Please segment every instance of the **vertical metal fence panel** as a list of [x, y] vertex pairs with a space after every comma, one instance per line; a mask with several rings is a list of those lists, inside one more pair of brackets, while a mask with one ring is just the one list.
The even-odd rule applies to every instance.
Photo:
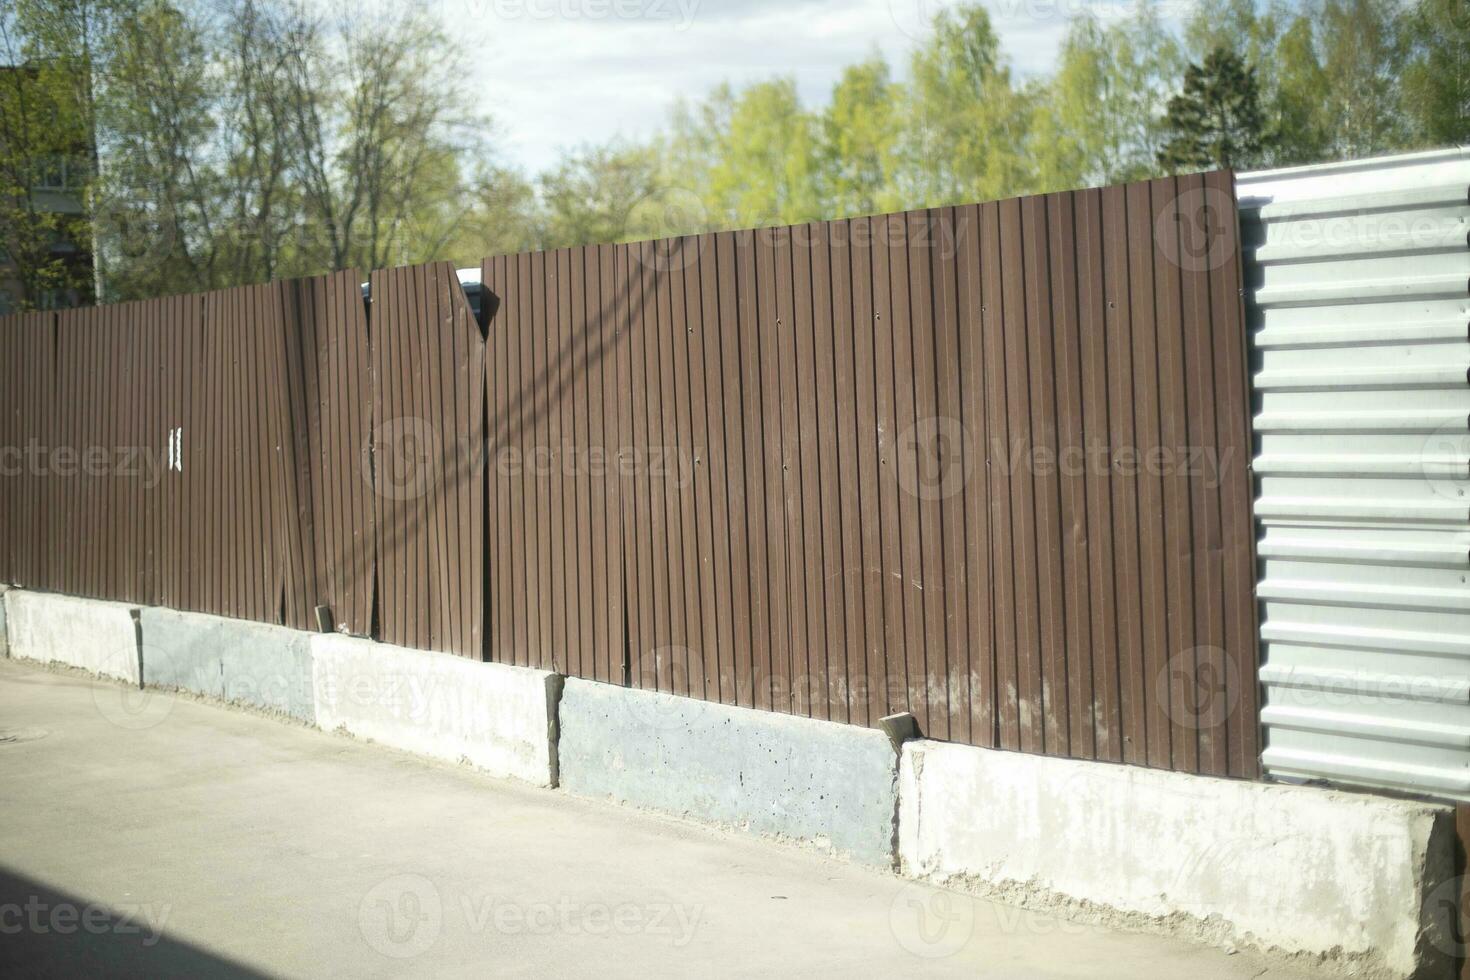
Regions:
[[50, 585], [47, 568], [47, 474], [50, 407], [53, 401], [55, 315], [49, 312], [8, 315], [2, 319], [5, 392], [1, 395], [5, 424], [4, 497], [4, 522], [5, 580], [11, 584], [44, 588]]
[[368, 451], [372, 426], [372, 380], [367, 317], [358, 272], [353, 270], [288, 283], [285, 300], [294, 326], [285, 335], [290, 394], [288, 427], [294, 452], [294, 532], [290, 537], [293, 571], [292, 618], [304, 620], [304, 628], [315, 628], [315, 606], [326, 605], [337, 628], [360, 637], [371, 633], [375, 566], [376, 524], [373, 485], [373, 461]]
[[0, 318], [0, 449], [4, 454], [0, 470], [0, 581], [9, 584], [17, 580], [17, 554], [20, 544], [19, 527], [15, 520], [19, 496], [25, 473], [23, 447], [19, 436], [20, 416], [18, 400], [20, 373], [29, 365], [21, 355], [22, 315], [11, 314]]
[[207, 516], [205, 533], [196, 540], [205, 557], [199, 589], [190, 605], [201, 612], [279, 623], [284, 602], [286, 514], [283, 493], [286, 463], [279, 450], [282, 440], [279, 403], [284, 327], [280, 284], [235, 288], [204, 296], [202, 378], [185, 424], [185, 483], [197, 486], [196, 502]]
[[376, 569], [380, 638], [386, 642], [480, 658], [483, 652], [484, 580], [484, 532], [476, 512], [484, 502], [484, 341], [450, 263], [378, 271], [372, 274], [372, 459], [377, 550]]
[[[856, 334], [868, 324], [858, 323], [851, 255], [851, 224], [844, 220], [829, 223], [823, 228], [828, 254], [825, 264], [831, 300], [830, 314], [823, 318], [830, 348], [830, 395], [822, 414], [830, 442], [829, 453], [834, 461], [827, 470], [829, 478], [824, 484], [824, 519], [837, 522], [838, 540], [831, 543], [837, 554], [827, 553], [827, 582], [838, 603], [829, 616], [841, 613], [840, 642], [833, 644], [832, 655], [846, 660], [837, 680], [846, 695], [845, 719], [852, 724], [869, 725], [881, 716], [873, 712], [873, 685], [866, 680], [870, 675], [865, 599], [867, 581], [863, 553], [863, 523], [860, 496]], [[819, 294], [815, 301], [820, 309], [822, 298]]]
[[487, 659], [503, 663], [516, 663], [515, 624], [519, 621], [513, 601], [513, 554], [510, 535], [516, 523], [511, 512], [509, 478], [514, 471], [516, 447], [510, 442], [512, 406], [521, 395], [511, 390], [507, 373], [508, 351], [512, 338], [508, 324], [510, 306], [503, 298], [510, 292], [506, 256], [486, 259], [482, 266], [482, 282], [486, 293], [488, 333], [483, 364], [488, 412], [486, 521], [489, 547], [487, 612], [488, 628]]

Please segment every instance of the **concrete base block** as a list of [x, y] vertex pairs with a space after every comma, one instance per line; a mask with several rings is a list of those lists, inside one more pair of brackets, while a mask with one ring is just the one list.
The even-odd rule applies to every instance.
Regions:
[[562, 677], [545, 671], [468, 660], [454, 655], [406, 649], [345, 636], [312, 634], [313, 678], [317, 725], [328, 730], [343, 729], [352, 734], [421, 755], [470, 764], [493, 775], [511, 777], [542, 786], [556, 786], [556, 704]]
[[4, 594], [10, 590], [8, 586], [0, 585], [0, 657], [9, 657], [9, 649], [8, 636], [6, 624]]
[[1356, 974], [1403, 977], [1440, 965], [1447, 949], [1447, 912], [1452, 906], [1452, 812], [1446, 807], [1320, 789], [1228, 780], [918, 741], [905, 744], [901, 762], [900, 855], [903, 874], [954, 884], [1021, 904], [1072, 911], [1210, 942], [1236, 942], [1326, 961]]
[[897, 758], [888, 737], [882, 732], [568, 678], [561, 702], [560, 761], [563, 785], [567, 790], [811, 844], [863, 864], [892, 866]]
[[141, 609], [143, 649], [143, 680], [146, 685], [172, 687], [279, 712], [309, 723], [315, 723], [310, 646], [311, 634], [272, 625], [158, 608]]
[[50, 663], [61, 663], [137, 684], [140, 680], [137, 634], [133, 618], [134, 608], [125, 604], [12, 589], [3, 595], [10, 656]]

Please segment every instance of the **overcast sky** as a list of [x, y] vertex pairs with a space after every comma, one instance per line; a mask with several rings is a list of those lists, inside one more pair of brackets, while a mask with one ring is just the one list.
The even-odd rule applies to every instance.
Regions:
[[[446, 22], [477, 53], [473, 78], [466, 79], [465, 96], [478, 98], [499, 123], [504, 159], [534, 172], [553, 164], [563, 150], [584, 142], [601, 142], [619, 134], [639, 138], [658, 131], [678, 96], [700, 97], [725, 78], [740, 83], [786, 74], [795, 76], [805, 106], [823, 104], [842, 69], [877, 49], [901, 75], [910, 50], [934, 11], [959, 0], [438, 0]], [[1106, 14], [1126, 9], [1126, 0], [986, 0], [1011, 62], [1024, 75], [1051, 69], [1068, 15], [1082, 6]]]

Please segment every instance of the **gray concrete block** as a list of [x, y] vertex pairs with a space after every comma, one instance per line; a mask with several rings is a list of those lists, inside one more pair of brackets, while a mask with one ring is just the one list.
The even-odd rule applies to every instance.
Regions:
[[9, 657], [9, 645], [5, 611], [6, 604], [5, 595], [10, 587], [0, 584], [0, 657]]
[[144, 686], [174, 688], [219, 698], [223, 698], [223, 679], [219, 651], [221, 634], [229, 621], [161, 608], [142, 608], [139, 615], [142, 631], [143, 653], [142, 682]]
[[170, 687], [283, 713], [314, 724], [310, 640], [312, 634], [271, 625], [157, 608], [146, 608], [141, 611], [144, 685]]
[[897, 758], [888, 736], [878, 731], [568, 678], [560, 703], [558, 759], [562, 786], [570, 792], [616, 800], [695, 819], [810, 844], [862, 863], [890, 868], [894, 860]]
[[310, 724], [316, 723], [312, 682], [312, 634], [280, 627], [255, 624], [243, 624], [250, 627], [249, 633], [238, 642], [226, 645], [221, 652], [225, 698], [282, 713]]

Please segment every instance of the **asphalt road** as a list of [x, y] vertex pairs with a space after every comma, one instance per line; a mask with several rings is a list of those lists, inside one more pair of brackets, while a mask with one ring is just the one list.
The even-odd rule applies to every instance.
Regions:
[[1071, 923], [937, 889], [784, 846], [492, 778], [238, 710], [0, 659], [0, 974], [7, 976], [493, 976], [497, 977], [830, 976], [1281, 978], [1305, 976], [1259, 957]]

